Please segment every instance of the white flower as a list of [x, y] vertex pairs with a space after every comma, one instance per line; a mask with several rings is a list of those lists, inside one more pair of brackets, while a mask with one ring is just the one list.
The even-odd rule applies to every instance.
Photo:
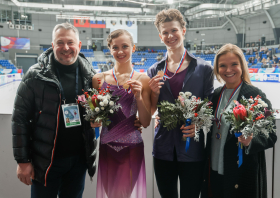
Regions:
[[108, 105], [108, 100], [106, 98], [103, 102], [105, 107], [106, 106]]
[[102, 107], [101, 106], [101, 110], [104, 110], [106, 108]]
[[185, 92], [185, 96], [191, 96], [193, 94], [190, 92]]
[[112, 102], [111, 100], [109, 103], [110, 106], [113, 106], [114, 104], [113, 100]]
[[95, 110], [97, 112], [101, 111], [100, 110], [99, 107], [96, 107]]
[[96, 97], [100, 100], [104, 97], [100, 95], [99, 95]]
[[263, 106], [260, 104], [258, 104], [257, 107], [260, 108]]
[[254, 100], [250, 98], [250, 99], [247, 100], [251, 103], [255, 102], [254, 101]]
[[180, 97], [181, 96], [184, 96], [184, 93], [183, 92], [179, 92]]
[[192, 100], [196, 99], [196, 96], [192, 96], [191, 98]]
[[102, 102], [99, 103], [100, 106], [104, 106], [104, 103]]
[[258, 103], [262, 104], [260, 103], [262, 103], [262, 99], [259, 98], [258, 101]]
[[266, 108], [267, 107], [268, 107], [267, 103], [264, 103], [262, 106]]
[[111, 108], [109, 111], [112, 115], [114, 112]]
[[106, 96], [108, 100], [111, 98], [110, 94], [107, 94]]

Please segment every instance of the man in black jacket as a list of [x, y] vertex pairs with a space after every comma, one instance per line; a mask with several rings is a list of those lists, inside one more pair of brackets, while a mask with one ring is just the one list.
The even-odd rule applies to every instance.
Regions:
[[13, 146], [14, 156], [18, 164], [17, 173], [19, 180], [27, 185], [31, 185], [31, 198], [56, 198], [58, 194], [60, 198], [81, 198], [84, 188], [86, 169], [92, 178], [96, 170], [95, 162], [96, 156], [96, 142], [94, 129], [91, 128], [89, 123], [83, 120], [84, 109], [80, 108], [76, 103], [77, 95], [82, 95], [82, 89], [86, 90], [91, 87], [91, 80], [94, 74], [96, 73], [91, 65], [80, 51], [82, 43], [79, 40], [79, 34], [77, 29], [72, 25], [68, 23], [63, 23], [55, 26], [53, 30], [52, 39], [52, 47], [43, 53], [38, 59], [38, 63], [30, 67], [19, 86], [16, 96], [12, 118]]

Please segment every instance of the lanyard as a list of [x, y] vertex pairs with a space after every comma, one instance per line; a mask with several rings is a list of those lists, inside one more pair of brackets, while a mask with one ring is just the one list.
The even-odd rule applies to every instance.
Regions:
[[[65, 100], [66, 102], [64, 91], [62, 85], [60, 81], [60, 77], [59, 70], [56, 68], [58, 78], [61, 91], [62, 99], [62, 100], [64, 103], [65, 105]], [[77, 65], [76, 70], [76, 97], [78, 94], [78, 73], [79, 69]]]
[[238, 86], [234, 89], [227, 103], [223, 109], [221, 113], [219, 119], [218, 117], [218, 113], [221, 103], [226, 86], [225, 84], [221, 92], [217, 105], [216, 112], [215, 111], [216, 124], [219, 130], [221, 125], [221, 120], [223, 113], [230, 103], [232, 99], [241, 87], [242, 83], [242, 79]]
[[[120, 89], [119, 86], [119, 84], [115, 73], [115, 69], [114, 66], [112, 70], [112, 74], [114, 78], [114, 79], [117, 83], [118, 89]], [[130, 75], [130, 76], [129, 80], [130, 79], [133, 77], [134, 73], [134, 69], [132, 69], [132, 71]]]
[[175, 75], [177, 74], [181, 67], [185, 59], [186, 53], [187, 55], [187, 51], [184, 47], [184, 52], [182, 56], [181, 60], [175, 72], [171, 77], [167, 75], [167, 69], [168, 65], [167, 58], [167, 53], [166, 51], [165, 57], [166, 61], [165, 62], [164, 74], [163, 78], [164, 82], [166, 79], [170, 79]]

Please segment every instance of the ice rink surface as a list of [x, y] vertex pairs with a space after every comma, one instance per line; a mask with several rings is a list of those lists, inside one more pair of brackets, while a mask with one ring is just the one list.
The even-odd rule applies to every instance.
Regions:
[[0, 86], [0, 114], [12, 114], [13, 109], [14, 101], [16, 95], [17, 89], [21, 81], [14, 81], [7, 84], [3, 85]]

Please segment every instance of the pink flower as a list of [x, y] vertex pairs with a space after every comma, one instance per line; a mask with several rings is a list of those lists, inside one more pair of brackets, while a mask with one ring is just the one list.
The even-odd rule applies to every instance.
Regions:
[[184, 100], [182, 96], [178, 96], [178, 100], [179, 99], [182, 106], [184, 107]]
[[78, 97], [78, 101], [82, 102], [86, 102], [86, 100], [85, 95], [81, 95], [79, 96]]

